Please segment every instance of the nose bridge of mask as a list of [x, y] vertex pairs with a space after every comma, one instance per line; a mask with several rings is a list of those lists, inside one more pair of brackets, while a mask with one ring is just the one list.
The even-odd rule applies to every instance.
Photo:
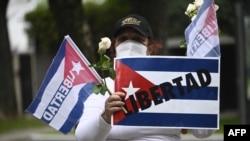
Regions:
[[116, 47], [116, 55], [117, 57], [126, 56], [144, 56], [146, 55], [147, 47], [144, 45], [138, 42], [132, 40], [129, 40], [125, 41]]

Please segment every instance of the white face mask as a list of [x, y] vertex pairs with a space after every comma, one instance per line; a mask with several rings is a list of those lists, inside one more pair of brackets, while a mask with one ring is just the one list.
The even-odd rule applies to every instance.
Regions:
[[144, 45], [138, 42], [131, 40], [127, 40], [123, 42], [116, 47], [116, 57], [131, 56], [145, 56], [147, 55], [146, 51], [147, 53], [147, 47]]

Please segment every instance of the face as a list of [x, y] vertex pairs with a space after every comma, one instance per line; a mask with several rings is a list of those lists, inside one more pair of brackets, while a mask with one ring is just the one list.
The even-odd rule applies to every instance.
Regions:
[[114, 46], [116, 47], [121, 43], [127, 40], [133, 40], [138, 42], [146, 46], [147, 46], [149, 41], [148, 38], [140, 34], [139, 32], [135, 30], [130, 28], [127, 28], [120, 31], [120, 32], [115, 39], [115, 41]]

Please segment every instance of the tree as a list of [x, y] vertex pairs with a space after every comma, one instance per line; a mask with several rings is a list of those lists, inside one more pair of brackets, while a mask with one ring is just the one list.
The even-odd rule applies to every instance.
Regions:
[[[146, 0], [148, 1], [142, 0], [130, 0], [131, 6], [131, 13], [133, 13], [141, 15], [145, 17], [148, 21], [151, 26], [152, 29], [154, 34], [154, 37], [161, 40], [163, 44], [165, 44], [167, 39], [167, 24], [168, 26], [167, 17], [167, 5], [168, 1], [166, 0]], [[164, 47], [162, 53], [162, 54], [166, 54], [166, 47]]]
[[[65, 1], [57, 0], [49, 0], [49, 6], [55, 21], [57, 30], [59, 34], [59, 39], [62, 39], [67, 34], [71, 36], [71, 37], [82, 52], [89, 52], [84, 54], [89, 60], [93, 60], [93, 55], [92, 57], [93, 51], [94, 51], [92, 47], [85, 44], [84, 39], [84, 21], [82, 0], [63, 0]], [[60, 44], [62, 40], [59, 41]]]
[[0, 0], [0, 30], [1, 28], [0, 37], [0, 62], [1, 68], [0, 79], [1, 77], [0, 86], [0, 115], [3, 114], [3, 116], [7, 117], [14, 116], [17, 114], [16, 105], [15, 94], [14, 83], [13, 74], [12, 57], [9, 40], [7, 26], [7, 22], [6, 15], [7, 7], [9, 0]]
[[57, 31], [55, 27], [55, 21], [52, 16], [51, 12], [49, 10], [49, 6], [45, 3], [41, 3], [32, 11], [28, 12], [25, 16], [25, 20], [29, 23], [30, 23], [30, 27], [26, 29], [27, 33], [29, 36], [29, 38], [33, 39], [33, 40], [35, 44], [35, 50], [37, 54], [50, 54], [52, 57], [58, 50], [58, 44], [61, 40], [59, 39]]

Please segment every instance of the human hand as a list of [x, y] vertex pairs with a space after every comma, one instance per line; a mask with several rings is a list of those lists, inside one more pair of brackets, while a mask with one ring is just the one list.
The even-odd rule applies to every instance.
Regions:
[[121, 92], [116, 92], [111, 95], [109, 97], [106, 101], [105, 104], [105, 110], [103, 114], [102, 115], [103, 119], [108, 123], [110, 124], [111, 122], [111, 117], [113, 113], [118, 111], [122, 110], [122, 107], [126, 104], [121, 100], [124, 98], [125, 94]]

